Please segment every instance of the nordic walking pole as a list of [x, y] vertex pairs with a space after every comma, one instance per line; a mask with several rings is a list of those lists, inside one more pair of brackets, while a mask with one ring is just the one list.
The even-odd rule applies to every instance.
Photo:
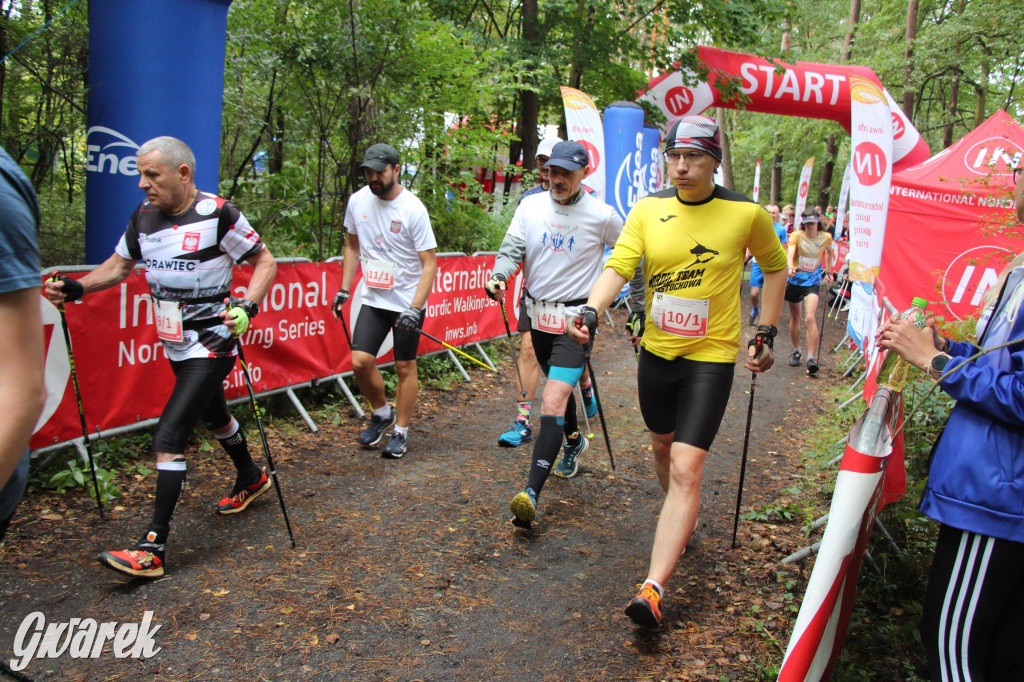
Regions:
[[248, 366], [245, 360], [242, 342], [239, 338], [237, 344], [238, 355], [254, 415], [256, 420], [264, 451], [282, 512], [292, 547], [296, 548], [296, 543], [293, 535], [275, 468], [265, 434], [255, 397]]
[[615, 470], [614, 459], [602, 406], [599, 395], [595, 374], [590, 361], [590, 351], [588, 347], [586, 354], [586, 364], [591, 380], [595, 401], [597, 404], [599, 416], [609, 457], [612, 470]]
[[342, 324], [344, 333], [349, 346], [351, 352], [352, 343], [349, 330], [344, 315], [343, 311], [340, 306], [337, 310], [338, 318]]
[[497, 373], [497, 370], [480, 361], [455, 347], [445, 342], [425, 331], [421, 329], [416, 330], [416, 331], [446, 348], [459, 354], [471, 361], [479, 365], [485, 369]]
[[[737, 548], [736, 540], [738, 525], [747, 460], [748, 449], [750, 430], [756, 385], [757, 373], [752, 371], [750, 394], [742, 452], [740, 477], [737, 498], [731, 548]], [[755, 357], [761, 352], [761, 342], [758, 341]]]
[[511, 357], [520, 389], [520, 395], [525, 399], [526, 393], [519, 367], [516, 354], [505, 307], [503, 299], [499, 303], [503, 318], [510, 350]]
[[583, 400], [582, 391], [578, 382], [575, 388], [576, 392], [579, 396], [580, 400], [579, 403], [583, 408], [583, 415], [586, 427], [586, 434], [588, 439], [592, 439], [594, 435], [586, 412], [586, 408]]
[[[96, 466], [89, 445], [89, 435], [83, 405], [67, 320], [66, 319], [65, 306], [63, 302], [57, 305], [60, 315], [70, 368], [71, 375], [83, 434], [83, 443], [92, 474], [96, 499], [100, 516], [105, 520], [104, 510], [99, 489]], [[51, 277], [51, 281], [59, 281], [59, 273], [55, 271]]]

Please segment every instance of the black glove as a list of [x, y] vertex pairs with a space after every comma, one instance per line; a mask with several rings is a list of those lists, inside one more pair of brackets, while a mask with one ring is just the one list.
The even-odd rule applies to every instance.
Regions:
[[339, 289], [335, 297], [332, 306], [335, 315], [339, 317], [341, 309], [344, 304], [350, 297], [350, 293], [344, 289]]
[[596, 309], [590, 306], [585, 305], [580, 308], [575, 322], [577, 329], [582, 330], [583, 326], [587, 327], [592, 339], [598, 325], [598, 317]]
[[84, 295], [84, 288], [77, 280], [64, 276], [60, 276], [59, 279], [63, 284], [63, 288], [62, 290], [66, 298], [66, 302], [73, 302], [81, 299]]
[[767, 325], [759, 325], [755, 334], [755, 337], [748, 342], [748, 348], [751, 346], [767, 346], [769, 350], [774, 351], [773, 342], [777, 332], [776, 327]]
[[502, 274], [494, 273], [485, 285], [485, 292], [492, 300], [499, 301], [504, 297], [504, 289], [497, 286], [503, 283], [506, 281], [506, 277]]
[[418, 331], [423, 323], [425, 314], [423, 309], [414, 307], [409, 307], [400, 314], [395, 323], [396, 327], [413, 331]]
[[643, 336], [645, 329], [645, 324], [646, 316], [644, 311], [634, 311], [629, 316], [626, 323], [626, 327], [632, 336], [638, 339]]

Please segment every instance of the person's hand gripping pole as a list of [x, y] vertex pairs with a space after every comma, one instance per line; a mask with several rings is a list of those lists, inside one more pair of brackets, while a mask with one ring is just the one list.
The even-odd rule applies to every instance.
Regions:
[[595, 308], [589, 305], [585, 305], [580, 308], [575, 323], [576, 330], [585, 336], [587, 340], [584, 346], [585, 362], [588, 370], [602, 428], [612, 470], [615, 470], [614, 458], [611, 446], [602, 404], [600, 399], [596, 376], [590, 360], [594, 337], [598, 324], [598, 314]]
[[344, 316], [343, 307], [350, 297], [350, 292], [342, 288], [337, 293], [332, 304], [332, 310], [335, 316], [339, 319], [343, 326], [343, 331], [351, 351], [351, 339], [349, 330]]
[[741, 466], [737, 497], [731, 547], [735, 548], [742, 497], [747, 459], [757, 374], [772, 366], [770, 361], [765, 369], [761, 368], [766, 359], [772, 357], [773, 335], [768, 327], [763, 330], [759, 327], [754, 339], [748, 341], [749, 357], [746, 367], [752, 371], [750, 393], [741, 459]]

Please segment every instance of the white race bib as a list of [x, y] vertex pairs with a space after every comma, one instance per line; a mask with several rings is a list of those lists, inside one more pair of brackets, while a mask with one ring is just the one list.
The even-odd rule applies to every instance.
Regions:
[[799, 270], [806, 272], [813, 272], [817, 270], [820, 262], [820, 258], [802, 257], [799, 257]]
[[709, 299], [693, 299], [681, 298], [656, 292], [652, 300], [652, 318], [655, 325], [661, 330], [673, 335], [684, 338], [703, 338], [707, 334], [709, 311]]
[[393, 289], [395, 280], [396, 266], [394, 262], [365, 258], [361, 261], [362, 263], [363, 273], [368, 287], [380, 289]]
[[163, 340], [181, 342], [183, 338], [183, 328], [180, 304], [175, 301], [170, 301], [155, 299], [154, 304], [154, 321], [158, 337]]
[[561, 303], [550, 303], [527, 298], [527, 310], [532, 329], [548, 333], [559, 334], [565, 333], [566, 329], [565, 318], [565, 306]]

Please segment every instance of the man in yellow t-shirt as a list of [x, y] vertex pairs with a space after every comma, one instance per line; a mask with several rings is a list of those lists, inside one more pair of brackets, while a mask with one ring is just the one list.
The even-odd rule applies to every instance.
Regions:
[[642, 257], [647, 289], [645, 317], [650, 324], [638, 334], [641, 347], [637, 377], [639, 404], [651, 436], [658, 480], [666, 493], [656, 529], [647, 580], [625, 611], [639, 625], [652, 628], [660, 624], [663, 587], [674, 570], [696, 525], [704, 461], [722, 420], [730, 392], [742, 327], [740, 292], [745, 253], [749, 249], [765, 271], [761, 325], [750, 343], [745, 367], [755, 372], [767, 371], [773, 364], [772, 346], [783, 297], [786, 257], [768, 212], [745, 196], [716, 185], [712, 177], [723, 155], [717, 122], [704, 116], [686, 116], [670, 127], [665, 146], [670, 179], [675, 187], [640, 199], [630, 212], [610, 259], [596, 282], [572, 332], [579, 343], [587, 343], [597, 325], [597, 314], [611, 303]]

